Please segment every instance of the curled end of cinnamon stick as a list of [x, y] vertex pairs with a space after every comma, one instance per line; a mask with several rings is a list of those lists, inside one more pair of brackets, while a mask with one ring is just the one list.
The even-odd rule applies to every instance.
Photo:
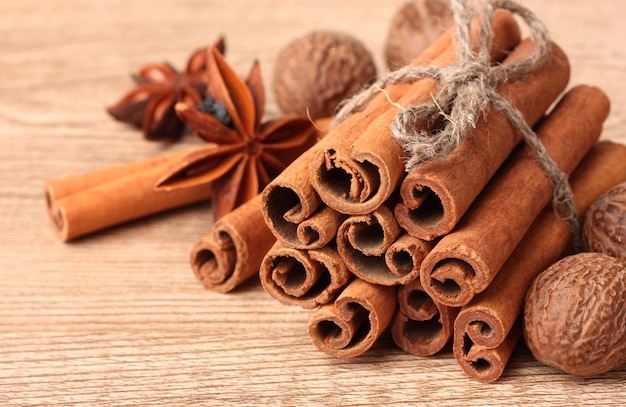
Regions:
[[433, 243], [431, 242], [416, 238], [405, 233], [398, 238], [388, 249], [385, 254], [385, 261], [391, 274], [392, 280], [397, 284], [405, 285], [410, 283], [419, 279], [420, 266], [427, 255], [433, 247]]
[[314, 309], [329, 302], [349, 282], [351, 275], [345, 267], [336, 251], [329, 246], [316, 250], [306, 251], [289, 247], [278, 241], [267, 254], [263, 260], [260, 267], [259, 276], [265, 291], [280, 302], [286, 305], [297, 305], [306, 309]]
[[65, 242], [70, 241], [69, 231], [69, 227], [63, 206], [60, 200], [56, 199], [54, 187], [50, 183], [46, 183], [44, 192], [46, 204], [47, 213], [54, 231], [61, 240]]
[[391, 330], [394, 342], [402, 349], [409, 353], [420, 356], [430, 356], [442, 350], [452, 337], [454, 321], [459, 309], [442, 305], [434, 302], [421, 286], [419, 279], [400, 288], [397, 295], [399, 308], [395, 315]]
[[408, 283], [409, 281], [418, 277], [420, 264], [425, 255], [426, 248], [411, 240], [415, 238], [401, 236], [401, 230], [397, 224], [390, 209], [383, 205], [373, 212], [365, 215], [354, 215], [345, 220], [338, 230], [337, 237], [337, 248], [348, 269], [362, 279], [371, 283], [389, 286]]
[[521, 326], [519, 319], [506, 337], [497, 347], [485, 347], [473, 342], [469, 335], [466, 333], [455, 332], [453, 343], [453, 352], [459, 366], [470, 376], [482, 382], [493, 382], [499, 379], [502, 375], [516, 344], [520, 337], [521, 333]]
[[192, 249], [190, 255], [190, 264], [194, 273], [203, 286], [214, 291], [225, 293], [231, 291], [242, 282], [247, 274], [248, 267], [244, 259], [241, 259], [242, 255], [238, 252], [231, 236], [226, 231], [216, 233], [211, 233], [195, 244]]
[[455, 335], [468, 335], [468, 339], [480, 346], [488, 348], [494, 348], [500, 345], [505, 339], [508, 333], [502, 322], [497, 316], [493, 314], [489, 308], [480, 308], [468, 306], [463, 309], [456, 318], [455, 325]]
[[436, 253], [433, 251], [425, 258], [420, 271], [420, 279], [423, 284], [424, 289], [432, 296], [434, 300], [445, 305], [455, 307], [460, 307], [470, 302], [477, 292], [482, 291], [476, 287], [479, 276], [477, 276], [477, 267], [469, 262], [468, 259], [456, 257], [445, 257], [449, 253]]
[[345, 220], [346, 216], [337, 212], [330, 208], [324, 206], [318, 209], [313, 215], [299, 223], [296, 228], [296, 233], [297, 239], [292, 242], [288, 242], [294, 247], [300, 249], [318, 249], [328, 244], [336, 235], [341, 223]]
[[385, 171], [386, 167], [377, 164], [365, 159], [358, 161], [345, 152], [333, 147], [329, 147], [318, 152], [311, 165], [311, 184], [325, 204], [339, 212], [352, 215], [358, 215], [370, 213], [381, 205], [390, 195], [395, 185], [390, 185], [389, 175]]
[[425, 320], [415, 320], [410, 318], [401, 311], [397, 311], [392, 324], [391, 331], [392, 337], [397, 346], [406, 352], [418, 356], [431, 356], [442, 350], [448, 341], [449, 337], [444, 333], [443, 326], [436, 318]]
[[394, 287], [386, 287], [371, 284], [359, 279], [355, 279], [347, 286], [334, 303], [327, 304], [319, 308], [313, 315], [308, 324], [308, 331], [315, 346], [322, 351], [338, 358], [349, 358], [359, 356], [371, 347], [390, 323], [396, 308], [396, 302], [394, 298], [396, 290]]
[[399, 225], [411, 235], [421, 239], [430, 241], [451, 231], [462, 215], [457, 210], [454, 199], [449, 194], [446, 188], [439, 185], [439, 181], [435, 179], [428, 179], [426, 174], [418, 172], [408, 173], [401, 185], [400, 192], [403, 201], [398, 203], [394, 210]]
[[[482, 382], [494, 382], [502, 375], [508, 358], [504, 360], [497, 350], [483, 347], [476, 345], [471, 345], [469, 340], [461, 340], [462, 343], [460, 351], [461, 355], [457, 360], [460, 367], [470, 376]], [[455, 347], [455, 357], [457, 352]], [[465, 335], [464, 339], [468, 339]]]
[[276, 241], [263, 221], [261, 210], [261, 195], [256, 196], [215, 222], [210, 233], [202, 238], [192, 249], [190, 255], [190, 263], [195, 274], [206, 288], [220, 292], [229, 292], [256, 274], [265, 255]]
[[[282, 183], [277, 178], [262, 191], [262, 211], [265, 222], [275, 237], [293, 247], [304, 249], [318, 248], [323, 246], [334, 237], [336, 231], [328, 231], [324, 219], [319, 223], [319, 219], [310, 219], [319, 207], [321, 202], [312, 188], [299, 187], [297, 180], [285, 178]], [[293, 180], [295, 185], [290, 185]]]

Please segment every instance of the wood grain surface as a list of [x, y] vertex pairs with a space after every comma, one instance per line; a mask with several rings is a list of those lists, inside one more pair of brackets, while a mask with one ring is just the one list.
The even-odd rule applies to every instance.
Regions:
[[[398, 349], [387, 334], [365, 355], [351, 360], [336, 360], [316, 350], [305, 330], [311, 312], [284, 306], [269, 297], [254, 278], [232, 294], [217, 294], [203, 289], [193, 276], [188, 261], [189, 248], [211, 228], [210, 203], [198, 204], [125, 224], [67, 244], [59, 242], [46, 216], [43, 186], [45, 180], [150, 157], [160, 153], [199, 144], [189, 135], [177, 146], [144, 141], [139, 132], [109, 118], [104, 109], [131, 88], [130, 73], [146, 63], [168, 61], [182, 68], [189, 53], [224, 34], [227, 42], [227, 60], [244, 75], [258, 57], [268, 89], [275, 55], [289, 40], [317, 28], [349, 32], [364, 42], [374, 55], [380, 71], [384, 72], [383, 48], [390, 18], [403, 0], [318, 0], [309, 2], [292, 0], [182, 0], [178, 1], [134, 0], [0, 0], [0, 136], [4, 145], [0, 152], [0, 405], [17, 406], [44, 405], [140, 405], [147, 406], [200, 405], [447, 405], [451, 406], [530, 405], [625, 405], [626, 368], [589, 379], [576, 378], [538, 364], [520, 344], [502, 378], [494, 384], [482, 384], [468, 377], [458, 368], [449, 348], [430, 359], [411, 356]], [[572, 85], [584, 83], [604, 88], [612, 100], [612, 111], [602, 137], [626, 143], [626, 51], [624, 47], [626, 3], [620, 0], [528, 1], [522, 2], [536, 12], [572, 60]], [[279, 113], [269, 90], [268, 117]]]

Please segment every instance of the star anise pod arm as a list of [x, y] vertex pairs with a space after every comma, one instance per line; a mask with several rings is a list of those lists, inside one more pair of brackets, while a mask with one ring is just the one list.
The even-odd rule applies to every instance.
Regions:
[[241, 78], [228, 64], [215, 48], [211, 47], [208, 51], [207, 66], [207, 94], [212, 96], [216, 103], [222, 104], [230, 115], [234, 129], [241, 140], [248, 140], [254, 137], [256, 124], [262, 118], [256, 116], [256, 101], [253, 94], [248, 86]]
[[[185, 72], [188, 75], [204, 75], [206, 70], [207, 62], [207, 47], [203, 47], [196, 50], [188, 60]], [[223, 36], [222, 36], [212, 45], [222, 56], [225, 52], [225, 40]], [[203, 86], [206, 87], [206, 84]]]
[[251, 69], [246, 79], [246, 84], [254, 100], [255, 114], [255, 124], [254, 133], [259, 131], [258, 127], [261, 123], [265, 108], [265, 91], [263, 83], [259, 61], [255, 60]]

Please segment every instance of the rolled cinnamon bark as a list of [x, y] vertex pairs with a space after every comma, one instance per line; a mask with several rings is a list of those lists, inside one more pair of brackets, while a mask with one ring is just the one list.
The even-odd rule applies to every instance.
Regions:
[[259, 267], [263, 258], [276, 240], [264, 223], [261, 211], [261, 194], [252, 199], [216, 221], [213, 225], [210, 233], [205, 236], [193, 246], [190, 255], [190, 263], [194, 273], [203, 286], [214, 291], [225, 293], [231, 291], [242, 283], [258, 273]]
[[391, 331], [394, 342], [402, 349], [408, 353], [420, 356], [431, 356], [442, 350], [453, 336], [455, 319], [459, 311], [458, 307], [450, 307], [434, 302], [430, 296], [424, 291], [418, 279], [398, 289], [397, 297], [399, 306], [391, 326]]
[[[550, 200], [552, 193], [552, 184], [538, 162], [534, 152], [523, 143], [494, 177], [453, 231], [441, 238], [423, 261], [420, 272], [420, 279], [426, 291], [437, 301], [450, 306], [461, 306], [467, 304], [475, 294], [484, 290], [493, 279], [540, 212]], [[599, 138], [604, 121], [608, 115], [610, 102], [605, 94], [596, 87], [578, 86], [568, 92], [538, 128], [537, 136], [553, 160], [564, 173], [569, 174]]]
[[352, 279], [352, 275], [346, 268], [336, 249], [329, 245], [313, 250], [303, 250], [289, 247], [283, 242], [277, 241], [264, 258], [260, 266], [259, 275], [262, 285], [266, 292], [283, 304], [288, 305], [296, 305], [306, 309], [314, 309], [331, 301]]
[[372, 284], [356, 278], [341, 292], [335, 301], [319, 308], [310, 319], [308, 326], [308, 331], [314, 344], [319, 350], [338, 358], [350, 358], [358, 356], [370, 349], [390, 323], [396, 308], [396, 288]]
[[[455, 150], [443, 160], [437, 160], [426, 163], [405, 177], [400, 188], [402, 203], [396, 207], [395, 213], [399, 223], [410, 234], [429, 241], [451, 231], [501, 165], [520, 141], [521, 136], [501, 113], [492, 108], [478, 122], [476, 128], [470, 132]], [[565, 88], [569, 80], [570, 68], [567, 57], [556, 44], [552, 44], [552, 55], [549, 61], [537, 71], [530, 74], [524, 79], [500, 86], [499, 92], [507, 98], [513, 106], [519, 110], [531, 127], [536, 123]], [[511, 63], [528, 57], [534, 51], [534, 44], [529, 40], [524, 40], [503, 63]]]
[[[358, 274], [369, 275], [362, 268], [371, 267], [373, 262], [384, 262], [384, 254], [392, 243], [398, 239], [402, 232], [394, 218], [392, 210], [384, 205], [371, 213], [364, 215], [354, 215], [350, 217], [340, 226], [337, 237], [337, 247], [349, 270]], [[368, 277], [363, 279], [368, 281]]]
[[384, 204], [371, 213], [364, 215], [354, 215], [346, 219], [339, 229], [337, 235], [337, 249], [347, 268], [358, 277], [371, 283], [389, 286], [399, 284], [406, 284], [418, 278], [421, 263], [431, 249], [433, 243], [424, 241], [403, 233], [395, 220], [392, 210]]
[[210, 199], [211, 195], [210, 187], [206, 185], [172, 192], [156, 192], [153, 187], [156, 181], [174, 165], [180, 161], [190, 151], [181, 151], [148, 159], [63, 178], [47, 181], [45, 187], [46, 205], [54, 230], [61, 240], [66, 241], [128, 221], [192, 203]]
[[456, 333], [453, 343], [453, 354], [463, 354], [462, 358], [457, 360], [461, 368], [470, 376], [482, 382], [493, 382], [501, 377], [520, 336], [521, 332], [521, 321], [518, 320], [505, 338], [498, 346], [491, 348], [472, 343], [469, 339], [467, 335], [461, 335], [457, 340]]
[[176, 163], [194, 150], [184, 150], [160, 155], [143, 160], [130, 162], [94, 170], [87, 172], [47, 181], [45, 185], [46, 198], [52, 202], [72, 194], [98, 185], [103, 184], [130, 174], [139, 172], [146, 169], [169, 163]]
[[[458, 363], [468, 375], [484, 381], [493, 381], [500, 377], [505, 364], [490, 364], [486, 360], [480, 361], [478, 356], [484, 351], [469, 353], [469, 349], [494, 349], [499, 347], [510, 335], [519, 340], [520, 330], [513, 332], [513, 328], [521, 313], [526, 292], [536, 276], [566, 253], [571, 243], [571, 234], [567, 225], [556, 216], [550, 205], [543, 210], [487, 289], [474, 297], [471, 302], [462, 308], [455, 322], [453, 352]], [[608, 141], [599, 141], [590, 151], [572, 174], [571, 182], [577, 212], [581, 217], [598, 197], [613, 186], [626, 181], [626, 146]]]
[[[298, 158], [267, 186], [263, 192], [263, 211], [265, 220], [275, 237], [293, 247], [304, 249], [320, 247], [327, 243], [324, 239], [316, 238], [315, 233], [304, 232], [297, 228], [299, 224], [312, 216], [322, 206], [322, 202], [313, 187], [309, 175], [311, 163], [318, 153], [329, 149], [346, 148], [353, 143], [356, 138], [362, 134], [373, 121], [391, 108], [387, 98], [398, 99], [416, 84], [398, 84], [386, 88], [384, 93], [377, 94], [362, 110], [351, 115], [328, 133], [322, 140]], [[501, 44], [498, 52], [503, 53], [519, 40], [519, 28], [510, 13], [500, 11], [496, 13], [494, 28], [494, 44]], [[411, 63], [412, 66], [426, 66], [445, 54], [449, 60], [457, 52], [453, 40], [454, 30], [450, 29], [442, 35]], [[329, 174], [328, 180], [340, 183], [344, 182], [339, 172]]]
[[[384, 108], [374, 122], [369, 125], [355, 141], [332, 143], [319, 151], [311, 166], [311, 182], [323, 202], [339, 212], [349, 214], [365, 214], [373, 211], [387, 200], [405, 175], [404, 164], [402, 158], [405, 154], [402, 148], [394, 139], [390, 127], [395, 119], [398, 109], [389, 101], [396, 102], [403, 106], [426, 103], [437, 90], [437, 82], [430, 79], [421, 79], [410, 85], [392, 85], [385, 88], [386, 97], [371, 101], [373, 105], [382, 104]], [[520, 40], [519, 27], [512, 16], [503, 10], [497, 10], [494, 17], [492, 56], [493, 62], [500, 61]], [[454, 43], [445, 52], [431, 62], [433, 66], [450, 66], [456, 59], [456, 47]], [[472, 31], [472, 39], [475, 44], [479, 37], [479, 28], [477, 24]]]
[[[385, 251], [385, 264], [390, 272], [382, 271], [379, 278], [387, 284], [407, 284], [419, 278], [419, 270], [422, 262], [434, 245], [434, 242], [425, 241], [404, 233]], [[382, 276], [388, 278], [384, 281]]]
[[292, 239], [290, 246], [299, 249], [317, 249], [325, 246], [335, 238], [338, 229], [342, 222], [346, 219], [346, 215], [338, 213], [332, 209], [322, 205], [311, 216], [296, 224], [296, 239]]

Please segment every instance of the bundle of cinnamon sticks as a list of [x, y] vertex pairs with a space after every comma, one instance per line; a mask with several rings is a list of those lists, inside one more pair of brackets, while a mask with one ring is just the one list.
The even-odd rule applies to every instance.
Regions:
[[[230, 290], [258, 271], [263, 288], [279, 302], [313, 310], [307, 329], [317, 349], [340, 358], [356, 357], [367, 350], [388, 329], [398, 347], [418, 356], [434, 355], [452, 341], [455, 360], [466, 373], [485, 383], [499, 379], [520, 336], [519, 321], [524, 295], [533, 278], [569, 250], [572, 237], [567, 224], [554, 213], [551, 202], [552, 184], [532, 152], [521, 140], [519, 132], [496, 110], [488, 110], [458, 147], [445, 159], [427, 163], [411, 173], [404, 172], [404, 152], [391, 135], [390, 127], [399, 106], [418, 104], [430, 98], [438, 86], [435, 80], [421, 79], [411, 83], [389, 85], [360, 111], [351, 115], [282, 172], [257, 198], [222, 218], [209, 235], [192, 250], [192, 266], [205, 286], [221, 291]], [[597, 88], [581, 85], [567, 91], [570, 70], [566, 54], [553, 43], [550, 60], [518, 81], [502, 84], [498, 90], [524, 117], [559, 168], [569, 175], [579, 216], [604, 191], [626, 179], [626, 146], [598, 140], [610, 108], [606, 95]], [[492, 64], [510, 64], [527, 57], [536, 45], [529, 39], [522, 40], [516, 19], [506, 11], [497, 10], [493, 21]], [[447, 66], [455, 61], [454, 29], [450, 29], [412, 62], [412, 66]], [[421, 122], [423, 130], [431, 130], [439, 123]], [[478, 29], [472, 32], [473, 42], [478, 40]]]

